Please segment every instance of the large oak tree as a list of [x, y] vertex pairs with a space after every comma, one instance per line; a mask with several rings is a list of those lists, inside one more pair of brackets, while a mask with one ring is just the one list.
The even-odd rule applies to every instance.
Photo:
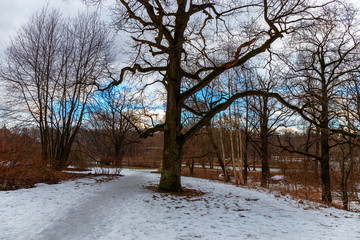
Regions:
[[[166, 92], [166, 112], [165, 121], [141, 133], [145, 137], [159, 131], [164, 131], [164, 146], [162, 171], [159, 189], [176, 192], [181, 191], [181, 183], [180, 178], [183, 146], [196, 132], [207, 124], [214, 115], [230, 106], [236, 99], [251, 95], [271, 95], [280, 99], [280, 95], [257, 91], [249, 91], [237, 92], [223, 99], [214, 99], [211, 109], [204, 113], [198, 113], [186, 104], [189, 98], [208, 86], [210, 82], [219, 77], [228, 70], [242, 65], [270, 48], [276, 40], [295, 30], [301, 21], [305, 21], [314, 17], [315, 4], [306, 0], [290, 1], [277, 0], [251, 1], [179, 0], [175, 1], [167, 0], [119, 0], [114, 8], [114, 24], [121, 33], [131, 34], [132, 48], [134, 52], [132, 63], [122, 69], [119, 79], [114, 80], [108, 87], [119, 84], [125, 79], [140, 77], [149, 84], [149, 81], [162, 83]], [[182, 128], [182, 115], [186, 110], [201, 116], [200, 120], [186, 130]], [[225, 38], [231, 38], [236, 44], [229, 53], [231, 58], [220, 58], [225, 55], [221, 49]]]

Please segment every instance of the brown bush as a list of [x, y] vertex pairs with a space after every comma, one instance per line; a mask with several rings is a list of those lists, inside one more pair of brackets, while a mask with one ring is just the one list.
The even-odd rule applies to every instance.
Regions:
[[41, 158], [40, 151], [40, 146], [38, 141], [28, 135], [9, 131], [6, 129], [0, 129], [0, 190], [11, 190], [21, 188], [26, 188], [31, 187], [40, 182], [51, 183], [59, 182], [59, 173], [53, 172]]

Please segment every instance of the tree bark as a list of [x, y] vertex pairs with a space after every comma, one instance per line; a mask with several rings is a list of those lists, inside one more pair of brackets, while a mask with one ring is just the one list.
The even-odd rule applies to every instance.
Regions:
[[331, 192], [330, 183], [330, 176], [329, 155], [329, 149], [330, 151], [329, 142], [329, 135], [327, 129], [321, 129], [321, 140], [320, 138], [321, 146], [321, 160], [320, 158], [321, 172], [322, 192], [322, 201], [326, 203], [328, 203], [332, 202]]
[[163, 160], [161, 177], [159, 185], [159, 190], [162, 190], [172, 192], [182, 192], [181, 183], [181, 170], [182, 156], [183, 138], [181, 134], [181, 110], [179, 100], [177, 96], [180, 92], [180, 85], [178, 82], [174, 82], [170, 80], [168, 85], [167, 106], [165, 123], [164, 134], [164, 141]]
[[184, 143], [184, 139], [181, 133], [181, 120], [182, 116], [181, 111], [181, 102], [180, 97], [181, 89], [181, 83], [183, 76], [183, 72], [178, 70], [181, 69], [181, 60], [182, 48], [184, 41], [184, 36], [183, 36], [186, 25], [189, 19], [184, 14], [186, 7], [186, 1], [178, 1], [178, 10], [176, 14], [174, 40], [170, 47], [172, 51], [169, 55], [168, 59], [169, 59], [167, 70], [167, 100], [164, 133], [164, 143], [163, 158], [162, 171], [159, 186], [159, 190], [162, 190], [172, 192], [182, 192], [181, 183], [181, 174], [182, 150]]
[[268, 142], [268, 121], [267, 110], [268, 112], [267, 106], [267, 102], [268, 98], [264, 97], [263, 108], [261, 115], [260, 137], [261, 139], [261, 150], [262, 164], [261, 185], [263, 187], [267, 186], [270, 175], [269, 164]]
[[245, 128], [244, 133], [245, 137], [244, 142], [244, 151], [243, 155], [244, 169], [243, 180], [244, 178], [244, 185], [248, 184], [247, 183], [248, 170], [249, 166], [248, 161], [248, 151], [249, 137], [249, 133], [248, 129], [249, 125], [248, 122], [249, 114], [248, 97], [246, 97], [246, 107], [245, 124]]
[[329, 136], [329, 118], [328, 101], [326, 88], [324, 82], [322, 87], [321, 116], [322, 122], [321, 120], [320, 137], [320, 141], [321, 155], [320, 159], [321, 175], [322, 197], [322, 201], [326, 203], [332, 202], [331, 190], [330, 179], [330, 168], [329, 164], [330, 160], [329, 151], [330, 153]]
[[[224, 163], [224, 160], [220, 153], [220, 151], [216, 143], [215, 142], [213, 135], [212, 127], [209, 125], [207, 125], [208, 136], [215, 152], [216, 156], [218, 160], [218, 162], [223, 172], [225, 181], [228, 182], [230, 180], [226, 167]], [[220, 131], [221, 133], [221, 128]]]

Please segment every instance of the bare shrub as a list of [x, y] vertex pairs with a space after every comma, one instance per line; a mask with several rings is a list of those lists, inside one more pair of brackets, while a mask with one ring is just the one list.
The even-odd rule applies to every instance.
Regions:
[[30, 136], [29, 135], [13, 132], [6, 129], [1, 129], [0, 134], [0, 190], [11, 190], [19, 188], [26, 188], [34, 186], [36, 183], [41, 182], [53, 183], [57, 182], [59, 178], [56, 173], [50, 170], [46, 163], [42, 160], [40, 151], [39, 142]]

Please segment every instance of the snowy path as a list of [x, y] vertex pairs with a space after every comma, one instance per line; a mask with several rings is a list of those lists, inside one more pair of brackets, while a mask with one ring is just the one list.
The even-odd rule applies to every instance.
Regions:
[[0, 192], [0, 239], [8, 240], [25, 239], [56, 239], [60, 240], [93, 239], [153, 239], [157, 240], [168, 239], [306, 239], [314, 238], [321, 239], [360, 239], [360, 215], [330, 208], [311, 209], [308, 204], [301, 204], [292, 200], [281, 198], [276, 198], [270, 194], [205, 180], [189, 178], [183, 178], [183, 186], [190, 188], [198, 189], [207, 193], [203, 196], [188, 198], [171, 196], [153, 192], [142, 187], [158, 183], [159, 175], [145, 171], [123, 170], [124, 177], [108, 182], [98, 183], [91, 179], [84, 179], [62, 183], [57, 185], [41, 185], [35, 188], [6, 192]]
[[120, 221], [123, 211], [131, 210], [129, 217], [133, 217], [132, 215], [136, 214], [136, 209], [133, 208], [133, 201], [141, 201], [141, 184], [146, 182], [144, 176], [138, 174], [136, 175], [132, 175], [121, 179], [120, 184], [111, 184], [102, 191], [86, 200], [79, 206], [71, 210], [68, 215], [49, 228], [42, 231], [39, 239], [84, 239], [85, 236], [94, 239], [100, 239], [103, 235], [107, 233], [114, 224], [118, 224], [117, 215]]

